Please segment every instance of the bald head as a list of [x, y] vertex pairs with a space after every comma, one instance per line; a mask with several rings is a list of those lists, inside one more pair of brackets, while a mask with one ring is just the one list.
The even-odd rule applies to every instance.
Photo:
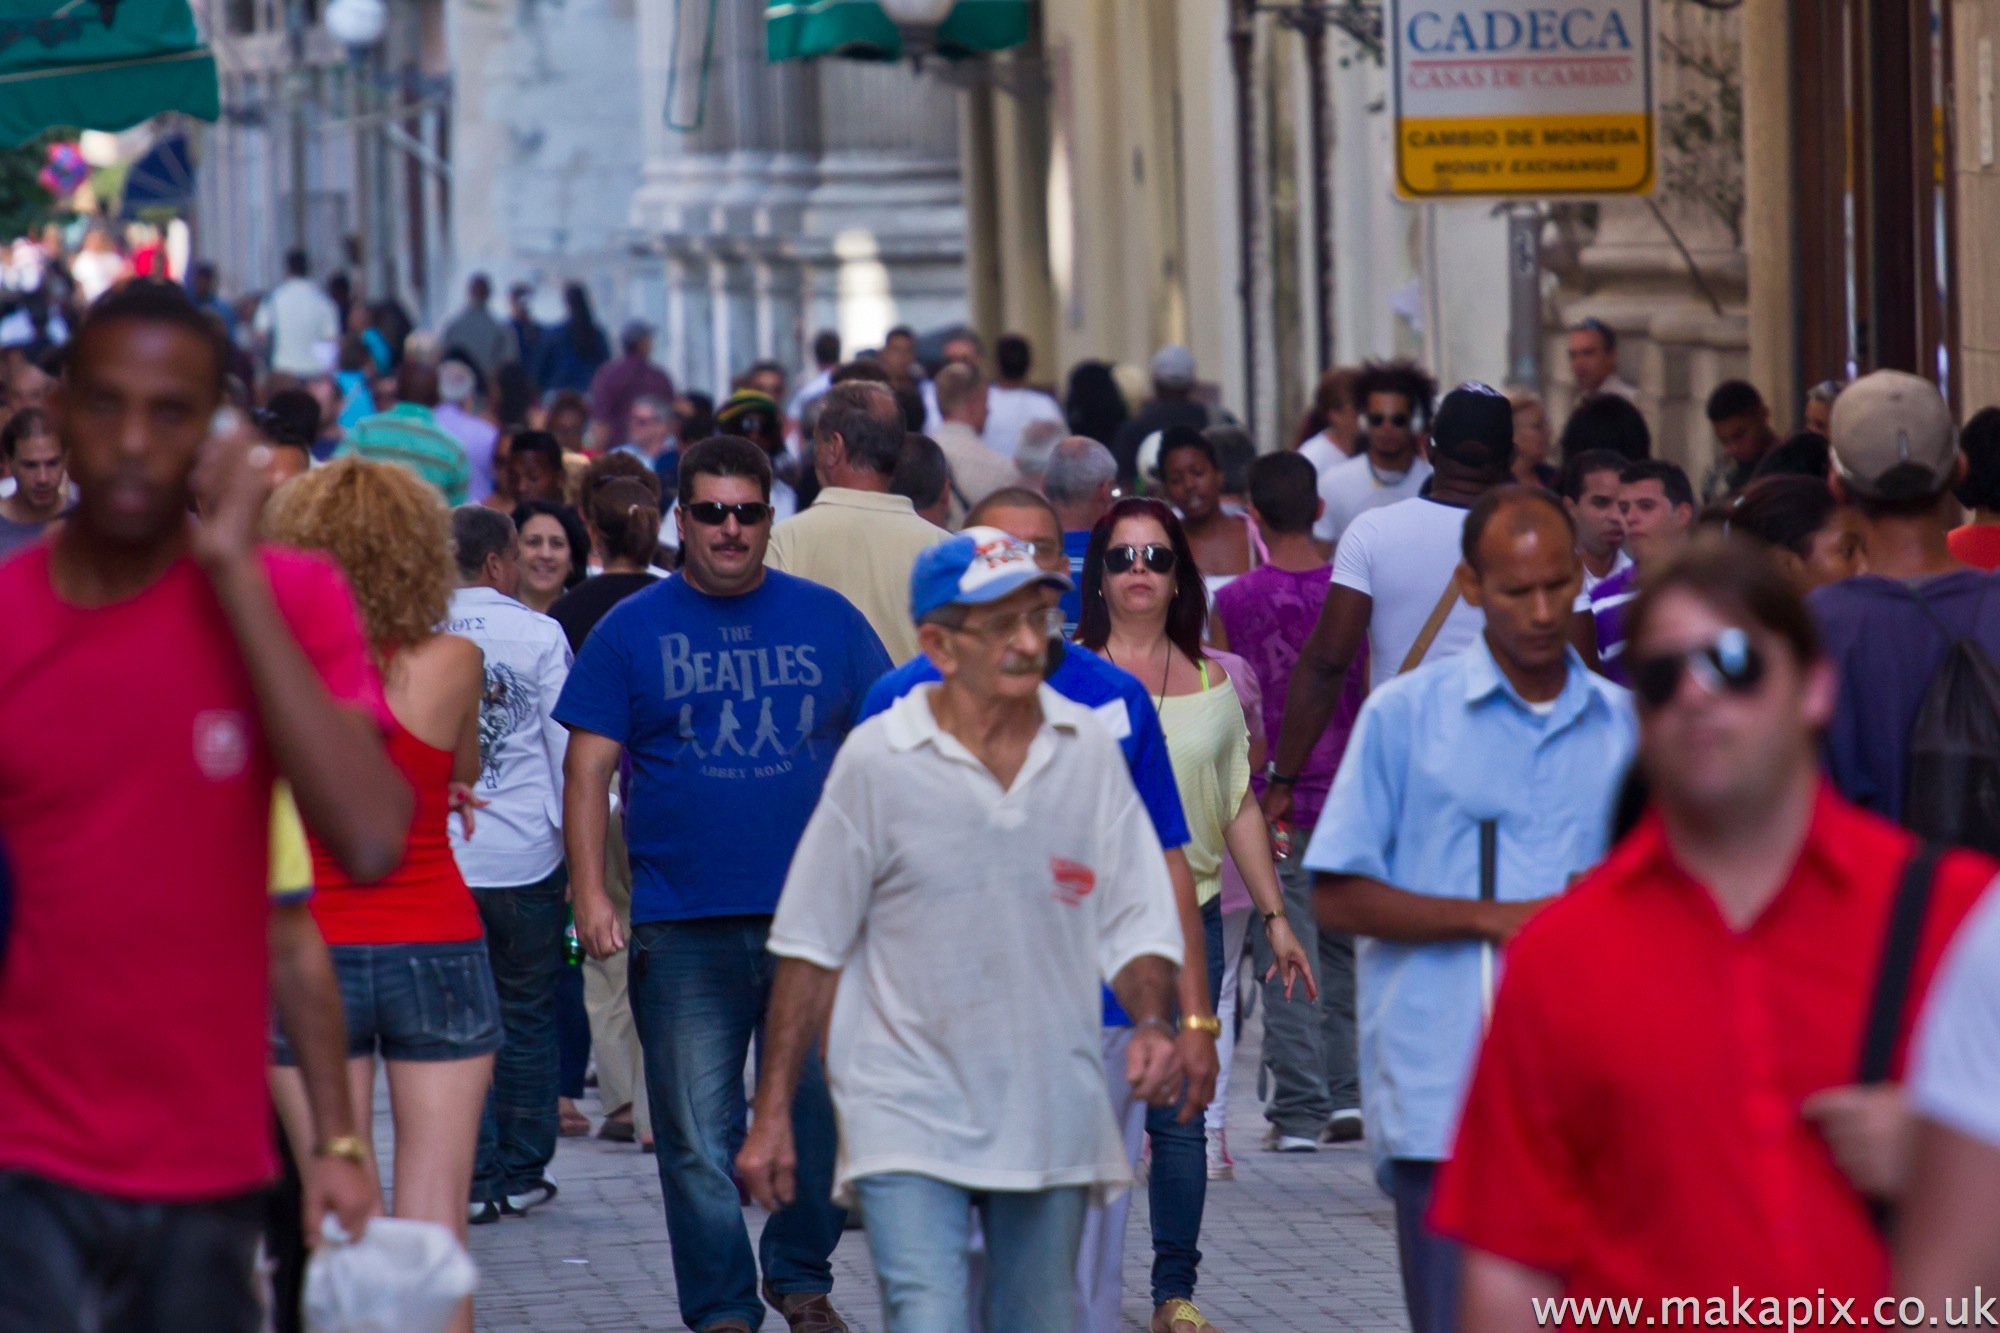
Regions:
[[1489, 566], [1520, 546], [1523, 538], [1545, 533], [1554, 545], [1574, 552], [1576, 533], [1573, 517], [1554, 495], [1537, 487], [1505, 486], [1489, 491], [1469, 512], [1462, 534], [1462, 558], [1475, 572], [1484, 576]]

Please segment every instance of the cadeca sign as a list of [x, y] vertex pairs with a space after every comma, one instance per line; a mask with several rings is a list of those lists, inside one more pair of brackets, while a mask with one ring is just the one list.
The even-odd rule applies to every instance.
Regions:
[[1397, 187], [1406, 198], [1648, 194], [1654, 180], [1655, 122], [1650, 0], [1582, 0], [1569, 4], [1532, 0], [1389, 0]]

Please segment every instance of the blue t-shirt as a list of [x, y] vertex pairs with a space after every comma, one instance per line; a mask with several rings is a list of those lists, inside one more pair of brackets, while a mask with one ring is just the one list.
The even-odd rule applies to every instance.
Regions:
[[1072, 589], [1062, 595], [1060, 606], [1065, 619], [1064, 634], [1065, 639], [1074, 637], [1080, 617], [1084, 561], [1091, 534], [1089, 530], [1065, 532], [1063, 536], [1064, 551], [1069, 561]]
[[844, 735], [859, 721], [859, 702], [892, 662], [862, 614], [835, 591], [794, 576], [768, 570], [760, 587], [739, 597], [711, 597], [676, 575], [625, 599], [606, 614], [582, 647], [555, 710], [556, 721], [617, 740], [626, 747], [633, 765], [626, 832], [634, 879], [632, 917], [634, 923], [773, 912], [792, 857]]
[[2000, 576], [1969, 569], [1925, 579], [1915, 588], [1902, 581], [1875, 575], [1858, 576], [1816, 588], [1806, 599], [1818, 625], [1827, 659], [1836, 667], [1840, 680], [1837, 708], [1823, 735], [1823, 759], [1835, 786], [1848, 800], [1893, 820], [1901, 820], [1910, 734], [1926, 691], [1953, 635], [1974, 637], [1988, 654], [2000, 660]]
[[[1152, 698], [1136, 678], [1087, 650], [1061, 645], [1062, 657], [1046, 683], [1061, 696], [1092, 709], [1122, 747], [1136, 790], [1165, 849], [1179, 848], [1190, 840], [1166, 742]], [[857, 723], [883, 711], [916, 686], [941, 679], [928, 657], [920, 655], [877, 680], [863, 703]], [[1104, 1025], [1121, 1026], [1130, 1022], [1108, 987], [1104, 991]]]

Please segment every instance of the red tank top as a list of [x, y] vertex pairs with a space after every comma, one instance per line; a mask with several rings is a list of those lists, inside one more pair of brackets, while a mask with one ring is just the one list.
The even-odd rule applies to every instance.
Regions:
[[483, 929], [478, 910], [457, 866], [448, 840], [449, 784], [454, 764], [453, 753], [428, 745], [392, 719], [386, 743], [389, 757], [414, 788], [415, 806], [403, 860], [390, 875], [373, 885], [355, 885], [320, 842], [309, 835], [315, 880], [311, 910], [329, 945], [374, 945], [463, 942], [482, 938]]

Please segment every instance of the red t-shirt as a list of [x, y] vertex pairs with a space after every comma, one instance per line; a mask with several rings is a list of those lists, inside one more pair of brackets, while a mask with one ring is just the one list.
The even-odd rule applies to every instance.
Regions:
[[[1799, 1114], [1809, 1093], [1853, 1082], [1890, 902], [1914, 841], [1908, 833], [1843, 801], [1822, 785], [1801, 859], [1769, 907], [1742, 933], [1728, 927], [1707, 891], [1673, 863], [1658, 816], [1650, 814], [1592, 875], [1530, 923], [1509, 948], [1504, 981], [1432, 1216], [1432, 1225], [1474, 1247], [1560, 1277], [1570, 1297], [1642, 1297], [1656, 1319], [1659, 1297], [1752, 1297], [1858, 1297], [1857, 1312], [1888, 1290], [1888, 1255], [1862, 1198], [1847, 1184], [1818, 1129]], [[1948, 939], [1997, 869], [1974, 853], [1953, 853], [1940, 863], [1899, 1047]]]
[[[117, 1197], [174, 1202], [219, 1197], [257, 1188], [274, 1170], [265, 1071], [268, 1053], [268, 847], [274, 767], [236, 641], [205, 574], [191, 558], [179, 561], [145, 592], [112, 606], [87, 610], [61, 603], [51, 589], [46, 545], [0, 566], [0, 840], [11, 861], [15, 883], [12, 940], [0, 979], [0, 1165]], [[334, 697], [382, 713], [380, 688], [345, 581], [326, 560], [292, 551], [267, 548], [262, 559], [283, 617]]]
[[1989, 572], [2000, 570], [2000, 524], [1968, 524], [1948, 532], [1947, 542], [1952, 555], [1969, 565]]

